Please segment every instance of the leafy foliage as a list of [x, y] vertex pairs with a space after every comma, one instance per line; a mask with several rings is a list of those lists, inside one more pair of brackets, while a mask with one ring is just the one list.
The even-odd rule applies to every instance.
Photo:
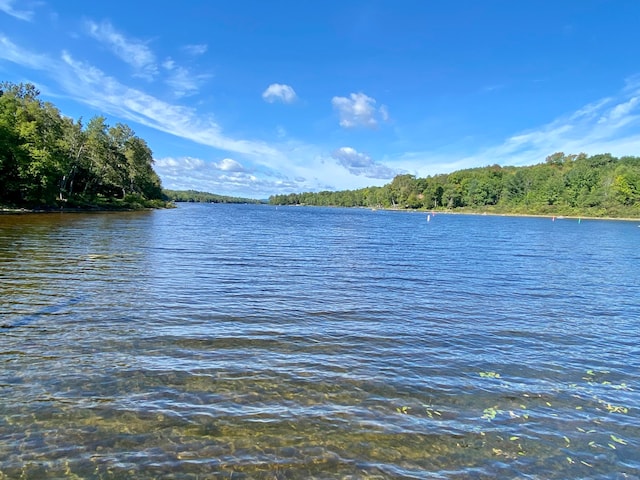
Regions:
[[0, 86], [0, 187], [0, 204], [23, 207], [49, 207], [110, 205], [114, 208], [162, 204], [161, 181], [153, 169], [152, 153], [145, 141], [135, 135], [129, 127], [119, 123], [112, 127], [106, 124], [104, 117], [94, 117], [85, 127], [81, 122], [63, 116], [55, 106], [39, 99], [39, 91], [31, 84], [14, 84], [4, 81]]
[[502, 167], [497, 165], [456, 171], [451, 173], [420, 178], [408, 174], [396, 176], [391, 183], [384, 186], [335, 192], [299, 193], [272, 196], [268, 201], [272, 204], [285, 205], [300, 204], [326, 206], [474, 211], [501, 213], [627, 217], [640, 217], [640, 158], [631, 156], [616, 158], [609, 154], [587, 155], [583, 153], [576, 155], [568, 155], [558, 152], [549, 156], [543, 163], [522, 167]]

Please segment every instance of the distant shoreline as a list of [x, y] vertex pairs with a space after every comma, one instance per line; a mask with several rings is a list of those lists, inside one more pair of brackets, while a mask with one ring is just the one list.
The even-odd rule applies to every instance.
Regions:
[[[463, 215], [486, 216], [518, 217], [543, 218], [562, 220], [592, 220], [615, 221], [640, 222], [640, 217], [612, 217], [608, 216], [600, 217], [584, 215], [561, 215], [539, 214], [516, 213], [478, 212], [442, 210], [406, 209], [377, 207], [373, 209], [369, 207], [344, 207], [328, 206], [326, 207], [347, 208], [354, 208], [358, 209], [388, 211], [425, 214], [440, 215]], [[0, 206], [0, 215], [40, 214], [59, 213], [81, 213], [130, 212], [161, 209], [172, 208], [176, 208], [174, 204], [169, 204], [164, 207], [120, 208], [108, 208], [100, 206], [85, 208], [44, 208], [34, 209]], [[317, 208], [319, 206], [311, 205], [276, 205], [282, 207], [286, 207], [305, 206]], [[176, 202], [179, 203], [194, 203], [192, 202]]]
[[584, 215], [583, 216], [575, 215], [550, 215], [519, 213], [482, 213], [460, 212], [435, 212], [438, 213], [449, 213], [452, 215], [484, 215], [488, 216], [491, 215], [495, 217], [520, 217], [543, 218], [547, 218], [559, 220], [605, 220], [609, 221], [614, 220], [619, 220], [627, 222], [636, 222], [640, 221], [640, 218], [624, 217], [592, 217]]
[[[481, 213], [477, 212], [447, 211], [434, 211], [436, 215], [440, 214], [463, 215], [492, 216], [519, 217], [544, 218], [563, 220], [571, 219], [576, 220], [601, 220], [610, 221], [614, 220], [625, 221], [640, 221], [640, 218], [626, 217], [611, 217], [607, 216], [603, 217], [588, 216], [568, 215], [531, 214], [519, 213], [505, 213], [485, 212]], [[428, 214], [433, 211], [423, 210], [418, 211], [423, 212]]]
[[563, 220], [571, 219], [580, 220], [630, 221], [640, 222], [640, 217], [622, 217], [578, 215], [529, 214], [525, 213], [491, 212], [475, 212], [465, 211], [443, 210], [411, 209], [388, 207], [367, 207], [363, 206], [345, 207], [333, 205], [322, 206], [297, 204], [295, 205], [274, 205], [278, 207], [296, 207], [305, 206], [315, 208], [351, 208], [378, 211], [387, 211], [425, 214], [440, 215], [464, 215], [487, 216], [521, 217], [544, 218]]

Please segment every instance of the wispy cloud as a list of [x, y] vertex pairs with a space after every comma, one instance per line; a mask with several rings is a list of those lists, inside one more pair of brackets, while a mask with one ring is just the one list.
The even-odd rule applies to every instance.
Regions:
[[91, 36], [105, 45], [120, 59], [134, 68], [135, 74], [142, 77], [150, 79], [157, 73], [157, 67], [155, 55], [147, 45], [146, 43], [135, 39], [124, 37], [126, 36], [119, 32], [106, 20], [99, 24], [89, 20], [86, 24], [88, 32]]
[[208, 50], [208, 46], [205, 44], [194, 44], [190, 45], [184, 45], [183, 50], [188, 54], [194, 56], [199, 56], [204, 54]]
[[379, 108], [376, 108], [376, 100], [363, 93], [351, 93], [349, 97], [340, 97], [336, 96], [332, 98], [332, 105], [337, 112], [339, 117], [339, 124], [344, 128], [363, 127], [374, 128], [378, 126], [378, 117], [385, 121], [389, 119], [389, 115], [387, 107], [383, 105]]
[[[623, 92], [613, 98], [609, 98], [588, 105], [571, 114], [566, 115], [536, 129], [514, 135], [498, 146], [490, 150], [507, 159], [511, 158], [515, 160], [515, 164], [524, 164], [542, 161], [548, 154], [558, 151], [569, 153], [587, 152], [591, 154], [608, 152], [618, 155], [637, 154], [640, 150], [640, 92]], [[628, 151], [629, 142], [636, 145], [635, 151]]]
[[444, 173], [459, 169], [494, 164], [519, 166], [540, 163], [550, 154], [555, 152], [576, 153], [584, 152], [589, 154], [610, 153], [616, 156], [637, 155], [640, 151], [640, 77], [635, 80], [628, 80], [626, 86], [616, 94], [593, 102], [537, 128], [517, 133], [498, 143], [472, 153], [459, 151], [445, 154], [430, 151], [420, 152], [407, 152], [394, 158], [394, 164], [422, 176], [438, 173]]
[[269, 103], [273, 103], [277, 101], [284, 103], [291, 103], [295, 101], [297, 97], [296, 93], [292, 87], [288, 85], [275, 83], [268, 86], [266, 90], [262, 94], [262, 98]]
[[0, 10], [6, 14], [23, 21], [31, 21], [34, 15], [34, 10], [25, 9], [24, 1], [20, 2], [22, 9], [16, 9], [14, 4], [19, 3], [14, 0], [0, 0]]
[[75, 59], [66, 51], [61, 58], [66, 68], [60, 69], [58, 80], [69, 95], [86, 104], [91, 105], [104, 111], [139, 123], [173, 135], [222, 150], [257, 156], [263, 155], [276, 156], [280, 153], [263, 142], [231, 138], [223, 133], [221, 128], [211, 117], [201, 116], [192, 108], [172, 104], [137, 89], [126, 86], [97, 68]]
[[621, 122], [625, 123], [631, 121], [635, 118], [632, 114], [640, 102], [640, 96], [636, 96], [623, 103], [618, 104], [599, 118], [598, 124], [615, 122], [619, 123]]
[[332, 157], [341, 165], [347, 169], [350, 173], [354, 175], [377, 179], [391, 179], [400, 172], [375, 161], [368, 155], [357, 151], [350, 147], [342, 147], [332, 152]]
[[173, 90], [175, 96], [179, 97], [192, 95], [198, 92], [200, 88], [211, 76], [206, 74], [194, 74], [186, 68], [178, 65], [171, 58], [167, 58], [162, 64], [168, 75], [164, 82]]
[[[145, 42], [132, 38], [128, 38], [122, 33], [117, 31], [110, 22], [106, 21], [99, 23], [87, 20], [86, 27], [90, 35], [104, 45], [115, 55], [134, 69], [134, 75], [150, 80], [155, 78], [160, 73], [158, 64], [154, 53]], [[161, 65], [166, 74], [164, 81], [172, 90], [176, 97], [188, 96], [197, 93], [199, 89], [211, 76], [207, 74], [195, 74], [188, 69], [179, 65], [171, 58], [167, 58]], [[207, 49], [206, 44], [184, 46], [183, 50], [190, 55], [195, 56], [205, 53]]]
[[391, 119], [390, 118], [387, 106], [386, 105], [382, 105], [379, 109], [379, 113], [382, 120], [386, 122], [387, 122]]
[[37, 54], [22, 48], [12, 42], [6, 37], [0, 35], [0, 58], [35, 70], [43, 70], [50, 64], [46, 63], [51, 59], [45, 55]]

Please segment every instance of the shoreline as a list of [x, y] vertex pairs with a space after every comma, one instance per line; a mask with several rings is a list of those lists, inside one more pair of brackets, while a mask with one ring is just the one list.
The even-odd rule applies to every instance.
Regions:
[[17, 215], [40, 214], [71, 213], [108, 213], [129, 212], [133, 212], [175, 208], [175, 205], [169, 204], [162, 207], [151, 207], [129, 208], [107, 208], [103, 207], [87, 208], [61, 208], [57, 209], [53, 208], [49, 209], [45, 208], [36, 209], [20, 208], [13, 208], [0, 206], [0, 215]]
[[[410, 209], [375, 207], [342, 207], [345, 208], [357, 208], [361, 209], [413, 213], [421, 213], [439, 215], [461, 215], [490, 216], [544, 218], [563, 220], [571, 219], [574, 220], [591, 220], [614, 221], [640, 222], [640, 217], [614, 217], [608, 216], [600, 217], [584, 215], [563, 215], [516, 213], [478, 212], [443, 210]], [[132, 212], [150, 210], [176, 208], [175, 203], [169, 203], [162, 207], [120, 208], [111, 208], [98, 206], [86, 208], [44, 208], [34, 209], [0, 206], [0, 215], [50, 214], [53, 213], [87, 213]], [[283, 206], [300, 206], [298, 205], [280, 205]], [[315, 205], [305, 205], [303, 206], [316, 207]]]
[[[441, 215], [464, 215], [487, 216], [521, 217], [540, 218], [545, 218], [561, 220], [573, 219], [578, 220], [591, 220], [620, 221], [640, 222], [640, 217], [616, 217], [606, 216], [600, 217], [585, 215], [563, 215], [543, 214], [511, 213], [505, 212], [501, 213], [495, 212], [475, 212], [465, 211], [443, 210], [411, 209], [376, 207], [340, 207], [343, 208], [358, 208], [370, 210], [391, 211], [396, 212], [419, 213]], [[314, 205], [308, 205], [306, 206], [314, 207]]]
[[[516, 213], [476, 212], [434, 211], [436, 215], [439, 214], [464, 215], [491, 216], [519, 217], [542, 218], [546, 218], [560, 220], [565, 220], [569, 219], [578, 220], [592, 220], [615, 221], [621, 221], [640, 222], [640, 217], [612, 217], [608, 216], [602, 217], [589, 216], [569, 215], [532, 214]], [[423, 210], [419, 212], [429, 213], [429, 210]]]
[[[564, 220], [568, 219], [583, 220], [630, 221], [640, 222], [640, 216], [636, 217], [619, 217], [605, 216], [601, 217], [584, 215], [548, 214], [518, 213], [500, 212], [493, 212], [487, 211], [483, 212], [446, 210], [415, 209], [375, 207], [338, 207], [341, 208], [357, 208], [376, 211], [385, 211], [432, 214], [439, 215], [464, 215], [487, 216], [522, 217], [539, 218], [544, 218]], [[297, 206], [295, 205], [280, 205], [283, 206]], [[315, 205], [307, 205], [305, 206], [315, 207]]]
[[0, 215], [15, 215], [38, 214], [65, 213], [120, 212], [128, 212], [160, 209], [175, 208], [175, 203], [164, 199], [149, 199], [139, 196], [134, 196], [121, 199], [116, 199], [110, 198], [106, 199], [98, 198], [91, 201], [73, 201], [69, 203], [65, 200], [51, 204], [39, 203], [41, 204], [6, 204], [0, 203]]

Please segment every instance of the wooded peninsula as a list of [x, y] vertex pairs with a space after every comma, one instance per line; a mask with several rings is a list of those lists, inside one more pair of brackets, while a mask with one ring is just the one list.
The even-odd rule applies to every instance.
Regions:
[[452, 173], [418, 178], [409, 174], [398, 175], [386, 186], [343, 191], [325, 191], [317, 193], [300, 193], [270, 196], [269, 203], [276, 205], [304, 205], [385, 208], [534, 215], [558, 215], [591, 217], [640, 218], [640, 157], [628, 156], [617, 158], [609, 154], [588, 155], [584, 153], [567, 155], [559, 152], [549, 155], [543, 163], [530, 166], [515, 167], [495, 165], [456, 171]]
[[85, 209], [131, 209], [167, 206], [162, 193], [160, 179], [153, 169], [153, 155], [145, 141], [135, 135], [132, 128], [118, 122], [113, 128], [106, 124], [104, 116], [93, 117], [85, 126], [81, 118], [76, 121], [62, 115], [53, 104], [40, 100], [38, 91], [33, 84], [15, 84], [2, 82], [0, 88], [0, 206], [11, 208], [46, 209], [62, 208]]

